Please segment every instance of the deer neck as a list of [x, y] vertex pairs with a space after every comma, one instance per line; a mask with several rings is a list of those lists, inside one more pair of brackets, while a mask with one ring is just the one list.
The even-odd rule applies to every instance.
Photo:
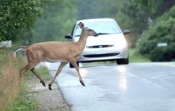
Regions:
[[77, 44], [80, 50], [83, 51], [86, 45], [87, 37], [87, 36], [84, 32], [83, 34], [83, 30], [77, 43]]

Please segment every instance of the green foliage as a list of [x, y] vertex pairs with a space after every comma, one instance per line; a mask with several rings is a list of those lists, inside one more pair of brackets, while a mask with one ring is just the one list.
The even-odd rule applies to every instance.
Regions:
[[113, 7], [113, 5], [111, 5], [111, 1], [101, 0], [79, 0], [78, 7], [78, 18], [79, 20], [84, 19], [96, 18], [107, 17], [108, 15], [108, 10], [109, 8], [107, 7]]
[[111, 1], [103, 0], [45, 0], [0, 0], [0, 41], [5, 40], [13, 40], [13, 42], [20, 41], [24, 44], [30, 45], [31, 43], [56, 40], [64, 41], [64, 35], [71, 32], [72, 27], [77, 19], [97, 18], [104, 17], [110, 17], [116, 20], [123, 30], [128, 28], [132, 32], [129, 38], [127, 38], [133, 48], [137, 40], [145, 29], [146, 31], [149, 26], [149, 19], [153, 21], [158, 17], [171, 8], [175, 4], [175, 0], [114, 0], [109, 0]]
[[[47, 8], [46, 8], [44, 13], [43, 14], [40, 18], [38, 18], [33, 28], [32, 29], [32, 34], [33, 38], [32, 39], [32, 43], [38, 42], [49, 41], [53, 41], [57, 40], [61, 41], [65, 40], [64, 37], [67, 33], [70, 33], [73, 26], [76, 21], [77, 17], [77, 6], [78, 0], [56, 0], [52, 1], [47, 1]], [[29, 38], [30, 37], [26, 37], [27, 41]]]
[[156, 19], [159, 19], [155, 22], [164, 21], [165, 21], [170, 18], [175, 18], [175, 6], [173, 7], [168, 11], [158, 18]]
[[[74, 1], [66, 0], [62, 1], [58, 0], [1, 0], [0, 3], [0, 33], [0, 41], [7, 40], [11, 40], [14, 42], [16, 42], [29, 45], [30, 44], [36, 42], [48, 41], [53, 40], [63, 40], [64, 36], [66, 33], [70, 33], [73, 26], [76, 20], [77, 16], [77, 1], [79, 0], [72, 0]], [[42, 17], [40, 16], [43, 15]]]
[[40, 16], [43, 11], [42, 7], [43, 3], [43, 0], [1, 0], [0, 3], [0, 37], [0, 41], [5, 40], [11, 40], [15, 41], [19, 39], [22, 39], [22, 36], [19, 35], [25, 30], [30, 28], [34, 23], [37, 17]]
[[153, 13], [156, 13], [159, 5], [161, 4], [163, 0], [132, 0], [132, 1], [136, 6], [138, 9], [143, 9], [149, 11]]
[[139, 62], [149, 62], [151, 61], [147, 58], [143, 56], [138, 53], [137, 49], [133, 48], [130, 48], [129, 51], [129, 61], [130, 63]]
[[[175, 44], [175, 25], [175, 7], [173, 7], [170, 11], [166, 13], [156, 20], [155, 24], [151, 27], [142, 35], [137, 44], [138, 52], [141, 54], [150, 58], [150, 60], [155, 61], [162, 61], [169, 60], [171, 59], [166, 57], [172, 57], [175, 52], [175, 48], [174, 50]], [[158, 42], [159, 43], [166, 43], [169, 45], [166, 47], [157, 47]]]

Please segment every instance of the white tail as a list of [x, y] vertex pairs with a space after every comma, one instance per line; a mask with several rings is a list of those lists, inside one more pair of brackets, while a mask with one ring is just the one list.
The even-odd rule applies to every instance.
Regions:
[[14, 51], [14, 56], [16, 56], [16, 52], [19, 50], [26, 50], [26, 54], [28, 62], [28, 64], [20, 70], [20, 78], [27, 70], [31, 70], [35, 76], [39, 79], [41, 83], [45, 86], [45, 83], [41, 77], [36, 73], [34, 67], [42, 61], [52, 62], [56, 62], [60, 61], [61, 62], [55, 75], [49, 84], [49, 88], [51, 91], [51, 86], [55, 79], [59, 74], [65, 65], [70, 62], [76, 69], [79, 77], [80, 82], [84, 87], [85, 85], [80, 74], [79, 69], [76, 63], [76, 60], [81, 53], [83, 51], [86, 44], [87, 37], [90, 36], [98, 36], [98, 34], [94, 31], [93, 30], [83, 26], [85, 25], [81, 22], [80, 21], [79, 26], [82, 30], [79, 40], [76, 42], [48, 42], [36, 43], [30, 46], [22, 46], [16, 49], [15, 53]]
[[13, 55], [16, 59], [16, 53], [21, 50], [24, 51], [29, 47], [27, 46], [21, 46], [17, 48], [13, 54]]

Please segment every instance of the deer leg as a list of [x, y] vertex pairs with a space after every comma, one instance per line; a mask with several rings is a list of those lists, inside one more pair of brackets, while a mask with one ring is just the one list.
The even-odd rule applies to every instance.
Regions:
[[55, 75], [52, 79], [50, 83], [48, 85], [50, 90], [52, 90], [51, 86], [54, 81], [59, 74], [63, 68], [68, 62], [61, 62]]
[[19, 79], [21, 79], [22, 75], [27, 71], [32, 68], [36, 66], [36, 64], [30, 63], [28, 63], [25, 67], [21, 68], [20, 73]]
[[35, 68], [32, 68], [31, 71], [35, 76], [39, 79], [43, 86], [45, 86], [45, 83], [41, 77], [36, 73]]
[[75, 59], [72, 59], [71, 62], [71, 64], [75, 67], [78, 74], [80, 83], [84, 86], [85, 86], [85, 85], [80, 74], [79, 69], [78, 67]]

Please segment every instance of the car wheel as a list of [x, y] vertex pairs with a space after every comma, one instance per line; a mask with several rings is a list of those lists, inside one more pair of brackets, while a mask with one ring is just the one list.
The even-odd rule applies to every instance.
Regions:
[[[69, 64], [70, 68], [74, 68], [74, 67], [71, 63]], [[76, 62], [78, 67], [79, 67], [79, 62]]]
[[118, 65], [127, 64], [129, 64], [129, 58], [125, 58], [127, 59], [117, 59], [117, 61], [116, 61]]

